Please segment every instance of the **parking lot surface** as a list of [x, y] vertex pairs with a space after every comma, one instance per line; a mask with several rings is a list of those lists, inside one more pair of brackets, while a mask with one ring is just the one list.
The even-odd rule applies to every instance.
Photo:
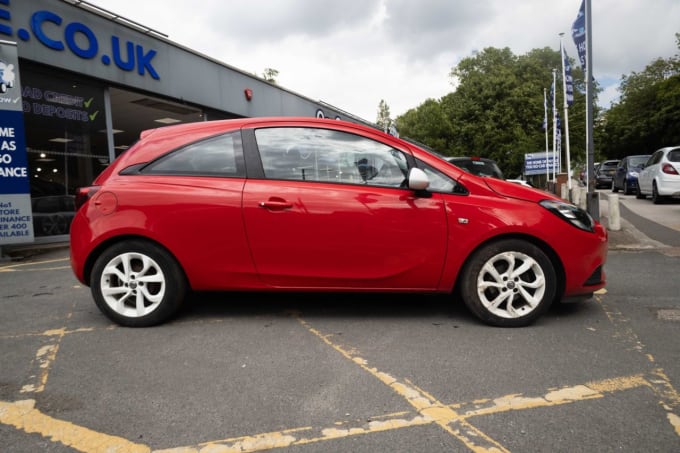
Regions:
[[680, 314], [680, 281], [668, 277], [669, 269], [678, 269], [678, 257], [664, 250], [611, 250], [607, 267], [609, 286], [588, 303], [556, 306], [532, 327], [516, 329], [493, 328], [481, 324], [451, 297], [301, 294], [222, 293], [193, 295], [175, 321], [154, 328], [132, 329], [113, 326], [96, 308], [88, 291], [72, 277], [66, 248], [21, 261], [0, 263], [0, 437], [3, 451], [224, 452], [265, 451], [307, 452], [444, 451], [677, 451], [680, 444], [679, 344]]

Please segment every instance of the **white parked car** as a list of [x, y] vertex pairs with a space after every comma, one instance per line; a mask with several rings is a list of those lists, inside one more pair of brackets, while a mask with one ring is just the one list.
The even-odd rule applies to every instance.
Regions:
[[680, 197], [680, 146], [663, 148], [654, 152], [648, 160], [639, 174], [638, 179], [638, 185], [637, 198], [646, 198], [647, 195], [651, 195], [653, 201], [656, 205], [668, 197]]

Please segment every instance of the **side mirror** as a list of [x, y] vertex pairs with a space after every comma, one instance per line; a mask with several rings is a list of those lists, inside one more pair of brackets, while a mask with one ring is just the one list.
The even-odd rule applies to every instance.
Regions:
[[430, 183], [429, 179], [426, 173], [422, 170], [414, 167], [409, 170], [408, 177], [408, 185], [409, 189], [416, 191], [421, 191], [427, 189]]

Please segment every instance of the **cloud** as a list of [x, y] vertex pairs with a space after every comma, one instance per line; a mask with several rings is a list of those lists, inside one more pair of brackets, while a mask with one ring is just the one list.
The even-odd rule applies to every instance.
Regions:
[[244, 43], [254, 44], [278, 42], [292, 36], [300, 36], [310, 39], [322, 38], [342, 30], [364, 26], [378, 10], [381, 0], [349, 1], [318, 0], [255, 1], [240, 1], [232, 0], [228, 2], [211, 2], [208, 8], [202, 7], [209, 13], [204, 15], [205, 23], [213, 32]]
[[[534, 49], [548, 47], [559, 50], [559, 32], [566, 32], [564, 42], [570, 56], [576, 59], [576, 51], [569, 34], [581, 0], [343, 0], [203, 0], [196, 2], [169, 3], [163, 0], [145, 0], [143, 9], [139, 7], [139, 0], [91, 0], [91, 2], [167, 34], [171, 40], [235, 67], [260, 75], [265, 68], [279, 69], [278, 84], [308, 97], [324, 101], [368, 120], [375, 120], [379, 101], [386, 100], [394, 117], [416, 107], [428, 98], [440, 98], [453, 90], [448, 75], [457, 62], [486, 47], [509, 48], [517, 56]], [[680, 31], [680, 0], [599, 0], [593, 3], [593, 67], [595, 76], [607, 91], [601, 94], [601, 105], [608, 107], [608, 100], [618, 98], [616, 88], [622, 75], [641, 70], [658, 57], [667, 58], [678, 53], [674, 34]]]
[[412, 1], [408, 0], [385, 0], [386, 9], [385, 30], [393, 45], [403, 50], [408, 54], [410, 59], [421, 61], [435, 58], [445, 52], [465, 51], [473, 40], [473, 36], [482, 29], [492, 10], [492, 1], [488, 0], [471, 1], [429, 0]]

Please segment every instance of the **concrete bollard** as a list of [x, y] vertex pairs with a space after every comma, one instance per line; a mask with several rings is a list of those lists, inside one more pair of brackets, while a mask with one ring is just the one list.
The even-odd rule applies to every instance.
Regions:
[[608, 196], [609, 212], [609, 216], [608, 229], [612, 231], [619, 231], [621, 228], [620, 215], [619, 196], [616, 194], [611, 194]]
[[574, 205], [579, 206], [580, 204], [581, 194], [580, 187], [578, 186], [573, 186], [572, 191], [572, 199], [571, 201]]
[[567, 185], [566, 183], [562, 183], [560, 186], [560, 190], [561, 198], [565, 200], [568, 200], [569, 197]]

